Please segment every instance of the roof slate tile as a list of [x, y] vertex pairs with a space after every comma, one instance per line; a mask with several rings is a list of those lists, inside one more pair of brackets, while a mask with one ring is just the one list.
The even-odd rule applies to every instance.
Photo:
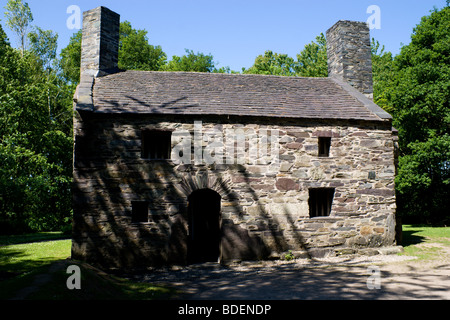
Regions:
[[95, 83], [93, 87], [93, 98], [94, 112], [101, 113], [141, 113], [191, 115], [247, 115], [267, 117], [307, 118], [318, 119], [350, 119], [374, 121], [382, 121], [389, 118], [388, 114], [384, 117], [383, 111], [372, 102], [365, 101], [351, 89], [332, 78], [311, 78], [256, 75], [246, 75], [182, 72], [124, 71], [95, 79]]

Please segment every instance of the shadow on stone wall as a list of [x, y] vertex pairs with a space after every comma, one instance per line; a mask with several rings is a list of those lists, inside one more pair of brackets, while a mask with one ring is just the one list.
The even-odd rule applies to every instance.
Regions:
[[[126, 126], [138, 120], [133, 116], [109, 116], [105, 122], [103, 115], [83, 114], [78, 119], [80, 127], [76, 136], [74, 183], [73, 191], [74, 207], [73, 240], [72, 257], [105, 267], [123, 268], [172, 264], [186, 264], [188, 253], [188, 198], [195, 190], [208, 189], [216, 191], [222, 197], [222, 220], [221, 260], [255, 260], [266, 259], [286, 251], [290, 248], [277, 219], [267, 213], [256, 192], [250, 185], [251, 175], [243, 165], [215, 165], [207, 166], [181, 165], [177, 166], [169, 161], [148, 161], [140, 159], [140, 147], [137, 129]], [[149, 200], [149, 223], [132, 223], [131, 218], [131, 203], [135, 200]], [[242, 200], [255, 202], [259, 216], [252, 217], [251, 229], [246, 226], [245, 219], [249, 219], [241, 204]], [[239, 190], [233, 190], [228, 179], [233, 172], [243, 177], [245, 185], [240, 184]], [[295, 231], [295, 220], [286, 210], [285, 219]], [[303, 246], [303, 239], [300, 233], [295, 233], [295, 241]], [[125, 126], [119, 129], [117, 124]], [[154, 125], [158, 121], [153, 119]]]
[[[221, 198], [221, 260], [257, 260], [275, 258], [289, 250], [301, 251], [308, 257], [319, 254], [320, 248], [310, 248], [298, 228], [298, 217], [292, 215], [286, 205], [282, 204], [276, 215], [267, 212], [265, 200], [254, 187], [259, 175], [245, 166], [236, 164], [206, 165], [176, 165], [170, 161], [153, 161], [141, 159], [141, 128], [148, 126], [156, 127], [162, 122], [177, 124], [193, 124], [195, 119], [191, 117], [154, 115], [150, 117], [137, 114], [98, 114], [80, 112], [75, 119], [74, 185], [73, 189], [74, 211], [72, 258], [109, 268], [129, 268], [188, 263], [189, 237], [188, 197], [196, 190], [209, 189], [218, 193]], [[131, 202], [141, 200], [149, 201], [149, 221], [144, 223], [133, 223]], [[277, 185], [262, 184], [258, 187], [268, 188], [267, 194], [300, 187], [291, 179], [279, 178]], [[236, 118], [225, 121], [230, 124], [246, 123], [246, 118]], [[214, 123], [224, 123], [216, 119], [204, 119]], [[237, 177], [240, 183], [231, 180]], [[250, 202], [252, 213], [248, 210]], [[259, 121], [252, 119], [253, 124]]]

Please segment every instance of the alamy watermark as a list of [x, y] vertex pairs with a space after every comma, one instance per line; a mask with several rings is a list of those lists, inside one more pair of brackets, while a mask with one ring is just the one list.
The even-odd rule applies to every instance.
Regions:
[[[77, 5], [71, 5], [67, 7], [66, 13], [70, 16], [66, 19], [66, 25], [69, 30], [81, 29], [82, 16], [80, 7]], [[371, 5], [367, 8], [366, 13], [371, 15], [367, 18], [367, 22], [369, 25], [370, 29], [381, 29], [381, 8], [377, 5]]]
[[70, 265], [67, 269], [66, 274], [71, 274], [68, 278], [66, 282], [66, 285], [69, 290], [81, 290], [81, 271], [79, 266], [75, 265]]
[[375, 266], [371, 266], [367, 268], [367, 273], [369, 276], [367, 279], [366, 284], [368, 289], [370, 290], [381, 289], [381, 272], [379, 267]]
[[82, 18], [81, 11], [80, 7], [77, 5], [69, 5], [71, 6], [67, 7], [66, 13], [70, 15], [69, 16], [66, 21], [66, 25], [69, 30], [80, 29], [81, 29], [81, 22]]
[[381, 29], [381, 10], [379, 6], [375, 5], [370, 5], [367, 9], [366, 13], [369, 14], [371, 14], [367, 20], [368, 25], [369, 23], [369, 27], [372, 31], [372, 29]]
[[275, 129], [260, 128], [257, 130], [238, 125], [233, 128], [222, 129], [220, 126], [204, 129], [202, 121], [195, 121], [193, 133], [183, 129], [178, 129], [172, 132], [172, 137], [174, 146], [171, 152], [171, 160], [176, 164], [192, 164], [196, 165], [225, 164], [266, 164], [275, 165], [279, 164], [279, 131]]

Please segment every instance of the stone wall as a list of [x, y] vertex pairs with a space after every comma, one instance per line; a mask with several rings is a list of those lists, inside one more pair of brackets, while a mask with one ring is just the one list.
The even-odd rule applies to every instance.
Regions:
[[[308, 122], [281, 120], [268, 126], [262, 120], [203, 118], [202, 126], [203, 132], [214, 127], [221, 132], [233, 129], [243, 130], [247, 137], [258, 138], [261, 131], [279, 132], [269, 139], [270, 145], [279, 146], [279, 163], [272, 157], [265, 158], [266, 164], [244, 162], [203, 165], [177, 164], [172, 161], [154, 161], [141, 159], [141, 129], [164, 129], [193, 131], [195, 118], [130, 115], [80, 114], [75, 117], [74, 209], [73, 258], [87, 261], [107, 267], [132, 267], [165, 264], [183, 264], [187, 262], [188, 236], [187, 199], [194, 190], [209, 188], [220, 194], [222, 231], [221, 256], [222, 261], [266, 259], [279, 256], [288, 249], [304, 256], [320, 256], [356, 252], [370, 253], [371, 248], [394, 245], [395, 239], [394, 147], [391, 128], [374, 124], [339, 122]], [[308, 204], [309, 188], [335, 188], [330, 216], [310, 218]], [[135, 200], [149, 200], [149, 223], [131, 223], [131, 202]], [[318, 136], [331, 136], [330, 157], [318, 157]], [[253, 149], [249, 139], [244, 146], [247, 155]], [[172, 134], [172, 148], [178, 144], [177, 135]]]

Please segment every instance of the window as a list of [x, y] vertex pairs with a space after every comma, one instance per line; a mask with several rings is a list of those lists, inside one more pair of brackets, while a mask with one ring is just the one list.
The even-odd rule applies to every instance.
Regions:
[[148, 222], [149, 205], [148, 201], [132, 201], [132, 222]]
[[142, 130], [142, 146], [141, 155], [143, 159], [161, 160], [165, 160], [170, 159], [171, 149], [171, 138], [172, 132], [170, 131], [146, 130]]
[[335, 191], [335, 188], [321, 188], [319, 189], [309, 189], [309, 202], [308, 200], [310, 217], [318, 217], [329, 216], [331, 211], [332, 203]]
[[331, 137], [319, 137], [318, 140], [318, 156], [321, 157], [329, 157], [330, 148], [331, 144]]

